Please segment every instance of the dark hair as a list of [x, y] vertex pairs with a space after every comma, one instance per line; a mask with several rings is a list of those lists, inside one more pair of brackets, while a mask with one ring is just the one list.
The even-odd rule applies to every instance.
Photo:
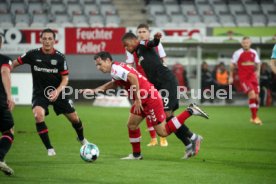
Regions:
[[102, 58], [100, 59], [105, 60], [109, 58], [111, 61], [113, 60], [111, 54], [108, 52], [103, 51], [98, 53], [94, 56], [94, 60], [99, 59], [97, 58]]
[[244, 36], [242, 40], [246, 40], [251, 38], [248, 36]]
[[123, 42], [130, 39], [138, 39], [136, 35], [130, 32], [126, 33], [125, 33], [122, 38], [122, 40]]
[[52, 33], [55, 40], [56, 36], [55, 32], [51, 29], [49, 28], [48, 28], [43, 30], [42, 31], [40, 35], [40, 38], [42, 38], [42, 35], [45, 33]]
[[142, 24], [144, 23], [140, 24], [137, 26], [137, 29], [144, 28], [148, 30], [149, 30], [149, 26], [146, 24]]

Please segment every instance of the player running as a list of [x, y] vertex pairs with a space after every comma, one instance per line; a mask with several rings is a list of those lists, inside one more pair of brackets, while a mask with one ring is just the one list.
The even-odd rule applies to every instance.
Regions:
[[[150, 41], [146, 40], [139, 41], [139, 39], [132, 33], [127, 33], [122, 37], [123, 44], [127, 50], [135, 56], [136, 66], [138, 70], [145, 74], [148, 80], [154, 85], [157, 90], [161, 91], [162, 98], [167, 121], [172, 117], [175, 110], [179, 108], [179, 102], [177, 96], [177, 86], [178, 84], [176, 79], [172, 72], [165, 66], [161, 62], [160, 58], [153, 47], [155, 47], [159, 44], [162, 34], [158, 33], [154, 36], [154, 40]], [[195, 150], [199, 150], [202, 139], [201, 136], [191, 132], [186, 125], [182, 125], [175, 134], [183, 143], [186, 147], [185, 153], [183, 158], [187, 159], [192, 156], [194, 156], [199, 152], [195, 152]], [[168, 93], [162, 93], [165, 89]], [[199, 148], [197, 149], [196, 146]]]
[[54, 110], [57, 115], [64, 114], [71, 123], [76, 132], [78, 137], [78, 141], [82, 144], [88, 143], [83, 134], [83, 125], [74, 108], [72, 100], [67, 98], [62, 98], [61, 93], [65, 86], [67, 86], [69, 78], [68, 77], [69, 72], [65, 57], [62, 53], [54, 49], [55, 39], [55, 32], [50, 29], [46, 29], [42, 31], [40, 36], [42, 44], [42, 48], [31, 50], [19, 57], [13, 63], [13, 67], [16, 67], [20, 65], [27, 64], [31, 66], [31, 70], [33, 79], [33, 90], [32, 105], [33, 113], [36, 123], [36, 128], [39, 135], [42, 141], [48, 152], [48, 156], [52, 156], [57, 155], [50, 141], [48, 134], [48, 129], [45, 122], [45, 115], [49, 115], [48, 106], [53, 104]]
[[113, 62], [111, 55], [107, 52], [101, 52], [96, 54], [94, 58], [97, 69], [104, 73], [110, 73], [112, 77], [112, 81], [108, 82], [105, 84], [94, 89], [86, 89], [79, 91], [82, 93], [88, 93], [95, 94], [106, 91], [109, 89], [114, 89], [118, 86], [124, 87], [128, 92], [130, 97], [134, 102], [130, 110], [130, 115], [128, 121], [128, 127], [129, 137], [132, 148], [133, 153], [121, 159], [126, 160], [139, 160], [143, 158], [141, 154], [140, 140], [141, 136], [139, 125], [145, 117], [148, 117], [153, 125], [154, 128], [159, 136], [165, 137], [177, 131], [185, 121], [188, 118], [192, 115], [200, 116], [208, 119], [208, 115], [205, 113], [198, 107], [194, 104], [192, 104], [184, 111], [176, 117], [171, 117], [171, 119], [166, 122], [166, 116], [165, 114], [162, 100], [158, 92], [154, 87], [148, 80], [132, 67], [120, 62]]
[[[146, 75], [141, 65], [139, 65], [137, 56], [134, 52], [134, 54], [129, 53], [131, 52], [126, 51], [126, 57], [127, 55], [126, 63], [131, 66], [135, 67], [137, 71], [146, 77]], [[139, 40], [149, 40], [150, 38], [150, 34], [148, 25], [144, 24], [140, 24], [137, 28], [137, 35]], [[149, 144], [146, 145], [148, 146], [154, 146], [158, 145], [157, 137], [156, 136], [156, 132], [153, 127], [153, 126], [148, 118], [146, 118], [146, 120], [147, 128], [150, 134], [151, 138], [151, 140]], [[163, 46], [160, 42], [156, 48], [155, 46], [155, 49], [159, 56], [163, 64], [165, 60], [166, 54], [164, 50]], [[164, 137], [160, 137], [160, 146], [164, 147], [168, 146], [168, 142], [166, 138]]]
[[236, 66], [238, 70], [238, 74], [243, 92], [247, 94], [248, 95], [249, 103], [249, 109], [250, 107], [251, 115], [250, 122], [257, 125], [262, 125], [262, 121], [261, 120], [257, 115], [259, 106], [259, 82], [258, 84], [260, 72], [260, 60], [258, 54], [254, 49], [250, 48], [251, 46], [251, 41], [249, 37], [244, 37], [241, 42], [242, 48], [241, 48], [234, 52], [230, 66], [230, 71], [229, 84], [233, 83], [233, 72]]
[[[14, 133], [13, 129], [14, 123], [13, 118], [11, 112], [14, 106], [14, 102], [12, 98], [11, 91], [11, 83], [10, 72], [12, 63], [11, 59], [6, 56], [0, 54], [0, 67], [1, 71], [0, 80], [0, 129], [2, 136], [0, 139], [0, 170], [6, 174], [7, 175], [13, 175], [14, 173], [13, 169], [10, 168], [4, 161], [4, 159], [6, 155], [10, 149], [14, 139]], [[2, 45], [2, 38], [0, 35], [0, 49]]]

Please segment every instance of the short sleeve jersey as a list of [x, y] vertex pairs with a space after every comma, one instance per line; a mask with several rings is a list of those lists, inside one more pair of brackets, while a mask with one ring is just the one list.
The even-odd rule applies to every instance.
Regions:
[[[0, 54], [0, 71], [2, 67], [6, 67], [11, 68], [12, 62], [10, 58], [4, 55]], [[6, 103], [7, 97], [4, 87], [2, 80], [2, 76], [0, 73], [0, 102], [1, 104]]]
[[245, 50], [241, 48], [240, 50], [235, 51], [232, 57], [232, 63], [237, 65], [238, 69], [238, 74], [240, 78], [240, 79], [244, 80], [245, 79], [250, 78], [251, 75], [255, 75], [255, 65], [256, 63], [260, 63], [260, 60], [256, 50], [253, 49]]
[[141, 97], [145, 95], [145, 92], [149, 92], [150, 89], [153, 88], [153, 85], [143, 76], [136, 70], [132, 67], [127, 65], [127, 64], [120, 62], [113, 62], [111, 72], [112, 79], [115, 81], [116, 85], [124, 87], [128, 92], [130, 95], [130, 90], [131, 84], [128, 80], [127, 77], [129, 73], [131, 73], [137, 76], [138, 81], [141, 93], [140, 92]]
[[[131, 54], [130, 52], [126, 51], [126, 55], [127, 59], [126, 58], [126, 63], [130, 64], [134, 64], [135, 62], [136, 69], [138, 72], [145, 76], [146, 76], [146, 75], [143, 68], [142, 67], [139, 63], [138, 57], [136, 53]], [[165, 52], [162, 44], [160, 42], [156, 48], [155, 46], [155, 49], [158, 54], [160, 58], [162, 58], [166, 57], [166, 53]]]
[[45, 54], [40, 47], [37, 49], [31, 50], [19, 57], [18, 57], [17, 61], [21, 64], [28, 64], [31, 66], [31, 70], [33, 79], [33, 95], [43, 95], [44, 93], [45, 88], [52, 86], [56, 88], [60, 85], [62, 79], [62, 75], [68, 75], [69, 72], [68, 69], [67, 63], [64, 55], [60, 52], [55, 50], [50, 54]]

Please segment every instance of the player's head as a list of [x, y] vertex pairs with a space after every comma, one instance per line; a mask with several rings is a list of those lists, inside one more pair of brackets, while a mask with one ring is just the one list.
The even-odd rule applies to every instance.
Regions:
[[94, 58], [97, 69], [104, 73], [108, 73], [111, 72], [112, 60], [113, 60], [111, 54], [109, 52], [105, 52], [104, 51], [97, 53], [94, 57]]
[[241, 44], [243, 49], [245, 50], [249, 50], [251, 46], [251, 41], [250, 37], [246, 37], [248, 36], [244, 37], [243, 38]]
[[148, 40], [150, 38], [150, 34], [149, 27], [147, 24], [141, 24], [139, 25], [138, 25], [137, 29], [137, 33], [136, 33], [139, 40]]
[[128, 52], [133, 53], [136, 49], [139, 43], [138, 38], [133, 33], [129, 32], [125, 34], [124, 34], [122, 38], [122, 41], [125, 48]]
[[56, 38], [55, 32], [51, 29], [47, 29], [49, 28], [42, 30], [41, 34], [40, 35], [40, 40], [42, 44], [42, 47], [45, 52], [51, 52], [53, 49], [55, 42], [55, 36]]

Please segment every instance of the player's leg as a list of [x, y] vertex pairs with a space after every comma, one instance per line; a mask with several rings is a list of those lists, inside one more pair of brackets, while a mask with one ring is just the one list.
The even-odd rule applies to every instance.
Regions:
[[0, 117], [0, 130], [2, 134], [2, 136], [0, 139], [0, 170], [6, 174], [7, 175], [11, 175], [15, 172], [4, 162], [4, 159], [6, 155], [10, 149], [14, 139], [14, 135], [13, 128], [12, 128], [14, 125], [12, 116], [10, 111], [6, 110], [1, 110]]
[[128, 127], [129, 139], [132, 146], [132, 154], [130, 154], [126, 157], [120, 159], [125, 160], [140, 160], [143, 158], [141, 154], [141, 144], [140, 146], [141, 138], [141, 134], [139, 126], [139, 124], [143, 121], [144, 117], [140, 115], [135, 115], [137, 114], [130, 113], [130, 114], [127, 125]]
[[57, 115], [64, 114], [68, 120], [69, 120], [77, 135], [77, 140], [83, 145], [88, 143], [87, 139], [85, 139], [84, 135], [83, 126], [82, 122], [78, 116], [74, 108], [73, 101], [70, 99], [58, 99], [57, 101], [53, 103], [54, 110]]
[[[38, 105], [33, 107], [33, 113], [35, 120], [36, 124], [36, 128], [37, 132], [41, 139], [44, 145], [47, 150], [48, 154], [48, 156], [52, 156], [56, 155], [55, 151], [52, 145], [51, 144], [48, 132], [48, 128], [45, 122], [45, 117], [46, 111], [45, 113], [45, 106], [44, 108], [41, 106]], [[47, 112], [49, 110], [47, 109], [46, 109]]]
[[151, 119], [146, 118], [147, 129], [150, 135], [151, 139], [150, 143], [146, 145], [148, 146], [149, 146], [149, 147], [158, 145], [157, 137], [156, 136], [156, 132], [150, 120]]
[[74, 113], [64, 114], [71, 123], [73, 128], [74, 128], [78, 137], [78, 141], [83, 145], [89, 143], [84, 137], [83, 128], [82, 122], [78, 116], [76, 112], [72, 112]]
[[156, 124], [155, 124], [154, 128], [155, 128], [158, 135], [161, 136], [166, 137], [170, 135], [171, 133], [175, 133], [185, 122], [191, 115], [195, 115], [203, 117], [207, 119], [208, 119], [208, 115], [204, 112], [198, 107], [196, 105], [196, 110], [190, 107], [186, 108], [188, 109], [184, 111], [177, 116], [172, 117], [166, 124], [164, 120], [162, 123]]
[[[196, 134], [190, 131], [188, 127], [184, 124], [175, 132], [176, 137], [180, 140], [181, 140], [184, 145], [185, 145], [186, 148], [183, 159], [184, 158], [186, 159], [191, 157], [197, 155], [199, 151], [201, 142], [203, 140], [202, 136]], [[166, 122], [168, 122], [171, 118], [175, 117], [174, 116], [172, 111], [165, 111], [166, 115]]]
[[258, 101], [258, 94], [256, 94], [255, 89], [254, 91], [253, 89], [248, 92], [249, 106], [251, 112], [251, 116], [250, 120], [253, 124], [262, 125], [262, 121], [260, 119], [257, 115], [258, 107], [259, 106]]

